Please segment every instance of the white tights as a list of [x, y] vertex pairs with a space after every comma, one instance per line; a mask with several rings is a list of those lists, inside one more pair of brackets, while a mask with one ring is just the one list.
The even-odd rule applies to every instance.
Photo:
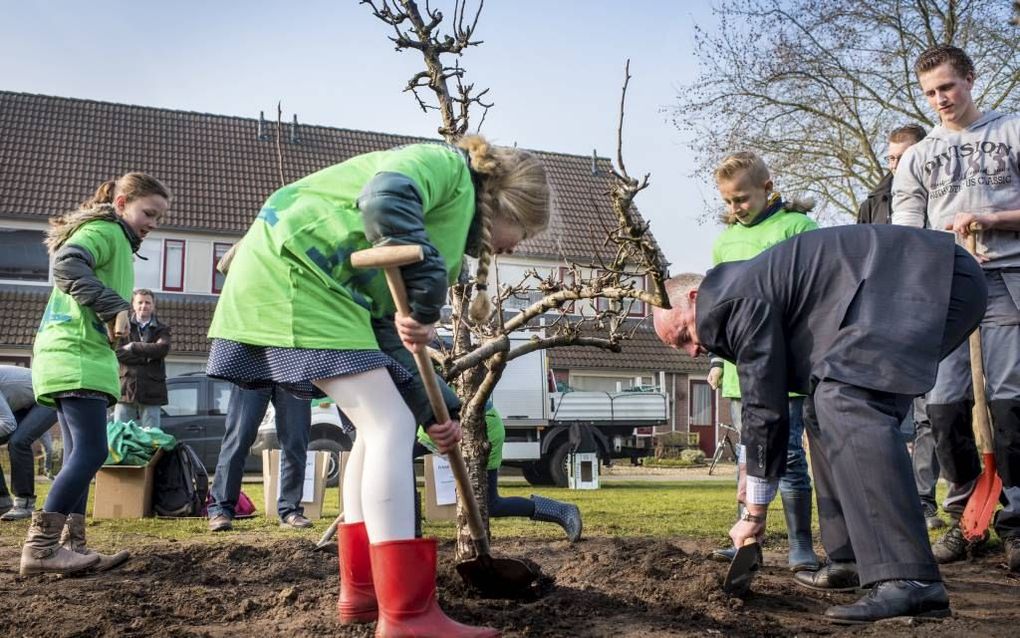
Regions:
[[349, 523], [364, 522], [371, 543], [414, 538], [414, 492], [412, 454], [416, 426], [414, 418], [385, 367], [363, 373], [317, 380], [312, 382], [333, 400], [357, 428], [357, 435], [343, 478], [344, 522]]

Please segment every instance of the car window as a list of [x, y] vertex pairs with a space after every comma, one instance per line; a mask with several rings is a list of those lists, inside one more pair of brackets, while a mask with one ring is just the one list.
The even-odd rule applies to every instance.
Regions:
[[214, 381], [212, 389], [213, 394], [212, 409], [212, 414], [217, 415], [226, 415], [231, 393], [234, 386], [230, 382]]
[[193, 416], [198, 415], [199, 403], [199, 389], [198, 384], [179, 384], [168, 387], [168, 403], [163, 409], [164, 414], [168, 416]]

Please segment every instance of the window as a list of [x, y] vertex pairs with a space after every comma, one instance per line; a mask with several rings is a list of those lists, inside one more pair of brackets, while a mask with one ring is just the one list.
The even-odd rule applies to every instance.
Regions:
[[164, 244], [163, 275], [163, 289], [169, 291], [175, 291], [179, 292], [183, 291], [184, 287], [185, 253], [185, 242], [181, 240], [175, 240], [165, 239]]
[[226, 415], [230, 398], [234, 385], [228, 382], [214, 381], [212, 387], [213, 396], [212, 409], [212, 414], [217, 415]]
[[714, 393], [712, 389], [705, 380], [690, 380], [689, 405], [689, 424], [692, 426], [710, 426], [714, 424]]
[[143, 241], [134, 262], [135, 282], [135, 288], [145, 288], [158, 291], [161, 287], [160, 271], [162, 264], [162, 240], [150, 240]]
[[47, 251], [43, 243], [44, 237], [44, 232], [40, 230], [28, 230], [0, 228], [0, 279], [44, 282], [48, 281], [49, 261]]
[[639, 386], [654, 386], [654, 377], [650, 375], [627, 376], [623, 374], [615, 375], [610, 373], [601, 374], [570, 373], [569, 378], [569, 386], [578, 391], [590, 391], [619, 392], [626, 391]]
[[198, 384], [178, 384], [168, 388], [168, 404], [163, 407], [163, 414], [170, 416], [194, 416], [198, 414], [199, 404], [199, 389]]
[[225, 275], [219, 272], [216, 267], [219, 262], [222, 258], [230, 249], [233, 244], [214, 242], [213, 247], [212, 282], [212, 294], [218, 294], [222, 291], [225, 279]]
[[[647, 314], [645, 302], [634, 299], [631, 299], [626, 302], [630, 304], [628, 311], [628, 316], [635, 317], [643, 317]], [[647, 277], [635, 277], [634, 280], [636, 289], [644, 291], [648, 289]]]

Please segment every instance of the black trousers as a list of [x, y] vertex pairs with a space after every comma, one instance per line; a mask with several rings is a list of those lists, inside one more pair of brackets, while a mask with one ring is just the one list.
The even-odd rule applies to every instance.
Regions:
[[[822, 379], [815, 387], [810, 400], [805, 403], [805, 426], [808, 433], [818, 505], [822, 543], [830, 560], [856, 560], [862, 585], [893, 579], [942, 580], [932, 554], [920, 501], [917, 496], [910, 460], [899, 433], [899, 427], [910, 407], [913, 397], [866, 388], [836, 379]], [[946, 356], [967, 338], [980, 321], [986, 304], [987, 292], [981, 267], [959, 247], [955, 258], [949, 305], [944, 325], [940, 358]]]

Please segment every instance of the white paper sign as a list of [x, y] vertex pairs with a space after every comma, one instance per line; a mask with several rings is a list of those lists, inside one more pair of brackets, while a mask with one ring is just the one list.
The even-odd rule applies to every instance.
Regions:
[[[306, 453], [301, 503], [310, 503], [314, 502], [315, 469], [315, 464], [316, 452]], [[277, 497], [279, 497], [282, 484], [284, 453], [280, 449], [279, 456], [279, 462], [277, 488]]]
[[455, 479], [449, 461], [444, 457], [437, 454], [432, 455], [433, 463], [433, 475], [435, 482], [435, 495], [436, 505], [448, 505], [455, 504], [457, 499]]

